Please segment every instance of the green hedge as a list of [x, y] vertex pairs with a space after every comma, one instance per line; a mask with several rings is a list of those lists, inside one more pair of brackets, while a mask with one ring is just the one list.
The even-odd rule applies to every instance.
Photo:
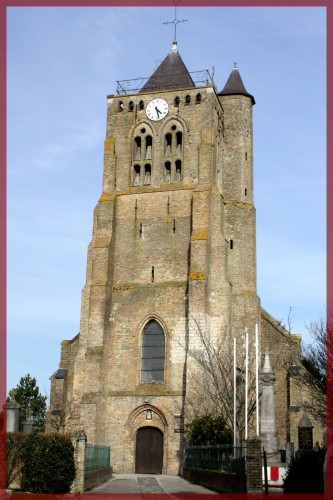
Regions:
[[216, 417], [212, 416], [203, 416], [193, 420], [192, 422], [186, 425], [185, 430], [186, 435], [189, 440], [189, 446], [212, 445], [232, 444], [232, 434], [223, 417], [219, 416]]
[[284, 493], [324, 493], [323, 463], [324, 464], [326, 450], [324, 448], [317, 450], [298, 450], [294, 458], [291, 459], [287, 468], [283, 488]]
[[22, 462], [21, 455], [27, 435], [20, 432], [15, 433], [7, 433], [6, 440], [6, 487], [8, 488], [11, 484], [15, 482], [19, 485], [21, 482], [22, 470]]
[[[75, 477], [74, 450], [73, 446], [69, 437], [58, 434], [43, 434], [34, 433], [23, 435], [23, 441], [20, 441], [19, 459], [23, 464], [20, 471], [21, 477], [21, 490], [34, 493], [69, 493], [71, 485]], [[13, 439], [14, 434], [8, 438]]]

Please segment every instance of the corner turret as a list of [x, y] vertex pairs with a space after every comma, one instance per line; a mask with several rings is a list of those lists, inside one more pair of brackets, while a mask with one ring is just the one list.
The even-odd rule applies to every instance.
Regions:
[[250, 97], [253, 105], [255, 104], [255, 100], [253, 96], [247, 92], [244, 85], [236, 64], [235, 63], [234, 67], [222, 91], [218, 93], [219, 96], [234, 95], [242, 95]]

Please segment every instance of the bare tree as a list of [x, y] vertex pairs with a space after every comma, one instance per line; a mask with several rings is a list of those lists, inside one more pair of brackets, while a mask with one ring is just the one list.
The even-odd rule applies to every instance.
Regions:
[[79, 422], [78, 405], [76, 399], [72, 398], [66, 402], [66, 406], [59, 409], [54, 409], [48, 412], [46, 417], [47, 421], [47, 425], [49, 429], [58, 432], [64, 432], [76, 428]]
[[296, 377], [296, 383], [306, 396], [303, 405], [307, 412], [324, 424], [326, 423], [327, 409], [327, 383], [329, 378], [332, 377], [333, 359], [333, 355], [332, 350], [328, 344], [329, 335], [329, 324], [332, 325], [328, 320], [322, 318], [315, 322], [311, 322], [307, 328], [313, 340], [310, 344], [304, 346], [303, 348], [301, 361], [302, 367], [298, 377]]
[[[216, 416], [222, 416], [231, 431], [234, 425], [234, 364], [233, 341], [228, 335], [223, 333], [215, 334], [205, 322], [192, 317], [189, 326], [191, 341], [185, 347], [188, 355], [196, 363], [189, 371], [187, 386], [191, 394], [190, 403], [194, 417], [207, 415]], [[242, 441], [244, 436], [245, 420], [245, 337], [238, 341], [236, 367], [236, 421], [238, 441]], [[248, 379], [248, 416], [249, 426], [256, 407], [255, 386], [256, 388], [255, 372], [254, 341], [249, 344]]]

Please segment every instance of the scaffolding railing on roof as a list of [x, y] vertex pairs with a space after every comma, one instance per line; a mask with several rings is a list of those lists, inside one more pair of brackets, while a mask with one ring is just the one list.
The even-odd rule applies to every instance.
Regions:
[[[127, 80], [117, 80], [117, 85], [116, 94], [121, 95], [139, 93], [146, 83], [151, 77], [143, 78], [145, 77], [138, 77], [138, 78]], [[201, 71], [190, 72], [191, 77], [195, 86], [197, 87], [209, 85], [215, 85], [212, 76], [208, 70], [199, 70]], [[167, 79], [167, 75], [162, 75], [158, 76], [153, 76], [155, 90], [166, 90], [179, 89], [182, 82], [179, 81], [175, 84], [166, 85], [165, 82]], [[169, 81], [174, 81], [175, 74], [173, 74]], [[188, 87], [188, 82], [185, 83], [184, 88]], [[159, 79], [162, 82], [160, 87], [158, 83]]]

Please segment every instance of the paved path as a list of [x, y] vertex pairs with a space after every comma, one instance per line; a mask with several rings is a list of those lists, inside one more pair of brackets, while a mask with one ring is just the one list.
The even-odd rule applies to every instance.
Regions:
[[113, 478], [104, 484], [93, 489], [85, 493], [93, 493], [98, 494], [102, 493], [119, 494], [146, 494], [150, 493], [159, 494], [183, 494], [187, 493], [216, 494], [215, 492], [201, 486], [193, 484], [178, 476], [174, 475], [156, 475], [134, 474], [114, 474]]

